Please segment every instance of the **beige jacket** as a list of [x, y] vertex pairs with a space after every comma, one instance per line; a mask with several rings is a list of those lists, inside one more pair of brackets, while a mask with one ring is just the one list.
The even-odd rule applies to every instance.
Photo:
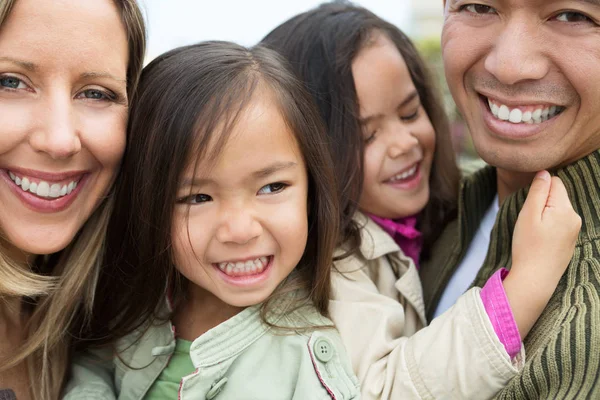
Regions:
[[488, 399], [504, 387], [520, 370], [524, 362], [524, 352], [511, 361], [503, 346], [497, 337], [485, 311], [478, 288], [473, 288], [458, 299], [457, 304], [426, 327], [422, 290], [417, 270], [411, 259], [404, 255], [393, 239], [374, 222], [362, 214], [358, 214], [355, 219], [362, 225], [362, 243], [359, 254], [337, 262], [332, 277], [333, 294], [330, 304], [330, 315], [339, 331], [361, 385], [362, 399]]

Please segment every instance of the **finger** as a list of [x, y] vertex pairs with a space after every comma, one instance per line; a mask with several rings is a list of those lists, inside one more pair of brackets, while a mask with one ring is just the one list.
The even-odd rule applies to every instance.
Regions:
[[551, 187], [551, 179], [550, 174], [546, 171], [541, 171], [536, 174], [533, 180], [523, 207], [522, 210], [531, 213], [535, 216], [539, 216], [540, 218], [546, 205]]
[[566, 188], [563, 183], [561, 179], [557, 177], [551, 177], [551, 185], [546, 204], [546, 207], [553, 208], [559, 207], [568, 208], [572, 208], [571, 202], [570, 202]]

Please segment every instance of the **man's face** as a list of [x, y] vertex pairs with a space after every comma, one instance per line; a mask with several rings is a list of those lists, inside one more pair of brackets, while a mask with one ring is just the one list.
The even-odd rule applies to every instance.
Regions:
[[476, 4], [468, 1], [446, 0], [445, 4], [445, 20], [442, 38], [442, 48], [447, 79], [453, 96], [470, 129], [476, 149], [483, 159], [494, 166], [516, 172], [529, 172], [561, 166], [577, 160], [600, 147], [600, 0], [502, 0], [482, 1]]

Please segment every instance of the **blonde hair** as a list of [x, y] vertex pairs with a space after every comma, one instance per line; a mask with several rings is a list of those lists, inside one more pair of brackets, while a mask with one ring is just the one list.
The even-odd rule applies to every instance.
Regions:
[[[28, 369], [30, 382], [34, 382], [31, 395], [37, 400], [58, 399], [69, 367], [70, 337], [76, 323], [83, 323], [90, 318], [104, 246], [104, 241], [109, 217], [113, 207], [112, 193], [104, 199], [67, 248], [54, 255], [39, 258], [41, 267], [37, 270], [26, 268], [8, 257], [5, 249], [0, 246], [0, 299], [10, 297], [32, 298], [34, 303], [27, 325], [27, 341], [7, 360], [1, 360], [0, 373], [25, 361]], [[129, 53], [127, 76], [127, 86], [129, 101], [133, 98], [143, 65], [146, 42], [146, 35], [144, 21], [136, 0], [113, 0], [119, 10], [128, 39]], [[0, 0], [0, 27], [9, 15], [17, 0]]]

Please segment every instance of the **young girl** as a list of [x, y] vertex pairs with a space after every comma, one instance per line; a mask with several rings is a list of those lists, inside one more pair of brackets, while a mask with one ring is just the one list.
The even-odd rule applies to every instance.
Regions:
[[[340, 332], [362, 386], [363, 399], [445, 398], [482, 399], [491, 397], [513, 377], [523, 365], [522, 341], [545, 307], [572, 255], [581, 220], [571, 208], [562, 182], [544, 172], [534, 182], [528, 200], [532, 208], [524, 209], [514, 235], [511, 273], [500, 271], [489, 280], [483, 289], [475, 288], [462, 295], [456, 305], [426, 328], [422, 291], [417, 270], [420, 258], [427, 257], [427, 250], [456, 211], [459, 175], [453, 155], [447, 120], [425, 72], [424, 64], [409, 39], [395, 27], [362, 8], [343, 3], [324, 5], [292, 18], [271, 32], [261, 43], [278, 51], [288, 59], [313, 95], [327, 124], [333, 158], [340, 189], [342, 239], [332, 279], [331, 317]], [[543, 198], [551, 181], [550, 198], [560, 198], [562, 210], [556, 215], [568, 228], [558, 238], [546, 210], [542, 220], [531, 219], [535, 201]], [[525, 303], [519, 293], [529, 289], [532, 275], [538, 284]]]
[[308, 94], [275, 52], [261, 48], [248, 49], [227, 42], [208, 42], [171, 51], [154, 60], [143, 72], [137, 99], [132, 108], [128, 146], [117, 188], [116, 209], [109, 226], [106, 267], [99, 281], [99, 291], [88, 338], [109, 342], [127, 335], [117, 342], [114, 363], [110, 357], [79, 359], [66, 392], [66, 399], [110, 399], [116, 393], [119, 399], [294, 399], [359, 399], [358, 383], [333, 324], [326, 318], [330, 289], [331, 260], [338, 229], [335, 183], [321, 120]]

